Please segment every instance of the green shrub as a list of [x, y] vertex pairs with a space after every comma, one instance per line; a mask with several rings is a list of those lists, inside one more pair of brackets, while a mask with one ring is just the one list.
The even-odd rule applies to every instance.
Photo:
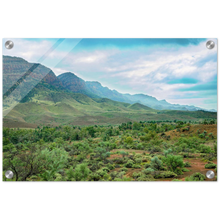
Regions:
[[16, 148], [13, 144], [9, 143], [11, 144], [3, 145], [3, 152], [6, 152], [10, 150], [13, 152], [13, 150], [16, 151]]
[[184, 167], [184, 165], [182, 157], [178, 155], [177, 156], [175, 155], [167, 155], [167, 157], [163, 157], [163, 162], [166, 164], [168, 169], [173, 172], [180, 174], [181, 173], [180, 171], [182, 170], [176, 168], [180, 168]]
[[134, 164], [133, 163], [132, 168], [139, 169], [141, 168], [141, 166], [136, 164]]
[[[185, 152], [180, 152], [179, 155], [180, 155], [184, 158], [187, 158], [188, 157], [188, 153]], [[182, 149], [180, 150], [182, 151]]]
[[154, 181], [154, 179], [152, 175], [142, 175], [136, 179], [138, 180], [136, 181]]
[[138, 164], [142, 163], [142, 159], [140, 158], [136, 158], [135, 161], [135, 163], [139, 163]]
[[109, 168], [105, 167], [103, 167], [102, 170], [106, 172], [109, 172], [111, 170]]
[[167, 156], [167, 155], [172, 153], [172, 149], [170, 147], [169, 149], [164, 151], [164, 155]]
[[163, 165], [162, 161], [158, 159], [158, 158], [156, 155], [155, 157], [151, 159], [151, 163], [150, 164], [151, 168], [155, 170], [159, 170], [162, 169]]
[[132, 176], [135, 180], [143, 174], [140, 172], [136, 173], [138, 172], [134, 172], [132, 175]]
[[146, 169], [150, 167], [151, 166], [150, 163], [146, 163], [144, 166]]
[[191, 167], [190, 163], [188, 161], [184, 163], [184, 167]]
[[119, 178], [121, 178], [122, 179], [125, 173], [123, 170], [122, 172], [118, 172], [116, 177]]
[[142, 162], [147, 162], [151, 160], [151, 157], [147, 156], [145, 156], [142, 158]]
[[199, 147], [200, 152], [203, 153], [210, 153], [212, 150], [210, 146], [208, 146], [201, 144]]
[[151, 155], [152, 154], [156, 152], [161, 152], [162, 151], [161, 147], [158, 146], [154, 146], [149, 149]]
[[181, 168], [176, 168], [175, 173], [178, 175], [183, 175], [183, 172]]
[[125, 143], [130, 144], [134, 143], [133, 142], [133, 138], [129, 136], [129, 138], [128, 136], [125, 140]]
[[194, 174], [189, 177], [187, 177], [186, 176], [185, 181], [204, 181], [206, 177], [204, 177], [206, 176], [202, 174], [198, 172]]
[[136, 149], [141, 150], [145, 149], [144, 148], [144, 147], [140, 142], [136, 147]]
[[189, 170], [185, 168], [182, 168], [182, 171], [185, 172], [189, 172]]
[[110, 170], [112, 170], [116, 167], [115, 166], [111, 164], [107, 164], [107, 168]]
[[151, 173], [155, 172], [155, 170], [149, 167], [149, 168], [142, 170], [142, 173], [146, 175], [153, 174]]
[[204, 138], [205, 136], [205, 134], [203, 133], [198, 135], [200, 139], [201, 138]]
[[127, 172], [128, 169], [124, 167], [119, 170], [121, 173], [122, 171]]
[[96, 170], [96, 175], [97, 173], [100, 177], [104, 177], [105, 174], [106, 176], [107, 172], [108, 171], [101, 169], [97, 171]]
[[138, 154], [135, 154], [134, 158], [136, 159], [137, 158], [142, 158], [143, 155], [140, 153], [136, 153]]
[[128, 160], [128, 161], [125, 165], [126, 168], [132, 168], [132, 167], [134, 163], [132, 160]]
[[213, 163], [209, 163], [205, 165], [205, 168], [208, 169], [216, 168], [217, 166], [217, 165]]
[[121, 158], [116, 158], [112, 161], [114, 161], [114, 163], [119, 164], [124, 164], [124, 160]]
[[123, 157], [123, 158], [129, 154], [129, 153], [124, 151], [120, 151], [120, 153]]
[[155, 172], [154, 178], [156, 179], [163, 178], [172, 178], [177, 176], [178, 175], [173, 172], [169, 171], [161, 171], [159, 172]]
[[118, 171], [114, 171], [110, 173], [110, 175], [113, 181], [115, 178], [116, 178], [118, 173], [116, 172]]

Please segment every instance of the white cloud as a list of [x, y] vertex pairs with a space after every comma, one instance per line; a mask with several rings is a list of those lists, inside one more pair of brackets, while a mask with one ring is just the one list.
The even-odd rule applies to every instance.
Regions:
[[206, 105], [208, 106], [204, 106], [204, 102], [209, 99], [207, 98], [193, 98], [189, 99], [168, 99], [167, 101], [172, 104], [188, 105], [192, 105], [198, 107], [211, 109], [210, 106]]
[[[175, 100], [176, 94], [183, 98], [186, 92], [179, 92], [178, 89], [190, 88], [196, 84], [168, 84], [167, 82], [177, 79], [186, 78], [193, 78], [202, 83], [210, 82], [217, 73], [217, 62], [209, 57], [217, 56], [217, 46], [211, 50], [206, 49], [205, 41], [197, 45], [188, 45], [187, 47], [165, 48], [147, 48], [146, 50], [132, 49], [127, 49], [107, 48], [92, 50], [79, 50], [75, 51], [69, 48], [69, 51], [55, 50], [49, 54], [44, 64], [51, 68], [58, 75], [64, 72], [71, 72], [78, 73], [77, 75], [85, 80], [92, 80], [96, 81], [101, 79], [101, 83], [109, 86], [109, 88], [118, 90], [119, 92], [140, 93], [151, 95], [159, 99]], [[9, 50], [3, 49], [3, 54], [22, 57], [26, 59], [30, 62], [35, 62], [52, 46], [52, 42], [48, 41], [35, 42], [18, 39], [13, 39], [15, 46], [13, 50]], [[190, 101], [186, 98], [185, 102]]]
[[52, 44], [50, 41], [47, 41], [45, 40], [40, 43], [37, 41], [31, 40], [33, 41], [23, 39], [15, 38], [13, 39], [9, 39], [13, 41], [14, 45], [13, 49], [7, 50], [3, 45], [3, 54], [5, 55], [21, 57], [25, 59], [30, 62], [36, 62], [51, 48]]

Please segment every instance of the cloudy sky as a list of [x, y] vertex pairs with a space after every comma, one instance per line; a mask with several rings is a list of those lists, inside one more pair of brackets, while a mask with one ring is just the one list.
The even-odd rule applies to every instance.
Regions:
[[[216, 44], [215, 48], [211, 50], [206, 48], [206, 43], [208, 39], [11, 39], [15, 45], [13, 49], [7, 50], [3, 45], [3, 55], [17, 56], [23, 58], [29, 62], [40, 63], [52, 69], [56, 75], [66, 72], [72, 72], [86, 81], [98, 81], [103, 85], [120, 92], [134, 94], [141, 93], [153, 96], [160, 100], [164, 99], [171, 103], [193, 105], [209, 109], [217, 109], [217, 39], [212, 39]], [[6, 39], [4, 39], [3, 44], [5, 43]]]

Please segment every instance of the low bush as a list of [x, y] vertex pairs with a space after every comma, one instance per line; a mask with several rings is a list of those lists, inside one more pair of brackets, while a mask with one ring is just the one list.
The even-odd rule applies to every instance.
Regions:
[[172, 178], [177, 176], [178, 175], [173, 172], [169, 171], [161, 171], [159, 172], [155, 172], [154, 178], [156, 179], [163, 178]]
[[134, 164], [132, 160], [128, 160], [128, 161], [125, 165], [126, 168], [132, 168], [133, 164]]
[[175, 173], [178, 175], [183, 175], [183, 172], [181, 168], [176, 168]]
[[181, 169], [178, 169], [184, 167], [184, 165], [182, 157], [178, 155], [179, 156], [173, 155], [166, 155], [168, 156], [163, 158], [163, 162], [166, 164], [168, 169], [173, 172], [177, 173], [179, 175], [183, 174], [180, 172], [182, 172]]
[[151, 173], [155, 172], [155, 170], [149, 167], [149, 168], [142, 170], [142, 173], [146, 175], [153, 174]]
[[142, 175], [136, 179], [138, 180], [136, 181], [154, 181], [154, 179], [152, 175], [148, 175], [146, 176]]
[[151, 154], [152, 154], [156, 152], [160, 152], [163, 150], [158, 146], [154, 146], [149, 149], [150, 153]]
[[133, 164], [132, 167], [132, 168], [136, 169], [140, 169], [141, 167], [141, 166], [137, 164]]
[[156, 170], [160, 170], [163, 166], [163, 164], [161, 160], [157, 158], [159, 157], [156, 156], [155, 157], [151, 159], [151, 161], [150, 165], [152, 169]]
[[199, 147], [200, 152], [203, 153], [210, 153], [212, 150], [210, 146], [207, 146], [203, 144], [202, 143]]
[[216, 168], [217, 166], [217, 165], [213, 163], [209, 163], [205, 165], [205, 168], [208, 169]]
[[139, 164], [142, 163], [142, 159], [140, 158], [136, 158], [135, 161], [135, 163]]
[[204, 181], [206, 177], [204, 177], [206, 176], [202, 174], [198, 172], [194, 174], [189, 177], [187, 177], [186, 176], [185, 181]]
[[124, 167], [119, 170], [121, 172], [122, 171], [127, 172], [128, 169]]
[[116, 167], [115, 166], [111, 164], [107, 164], [107, 168], [110, 170], [112, 170]]
[[150, 163], [146, 163], [144, 166], [146, 169], [150, 167], [151, 166]]
[[189, 170], [185, 168], [182, 168], [182, 171], [185, 172], [189, 172]]

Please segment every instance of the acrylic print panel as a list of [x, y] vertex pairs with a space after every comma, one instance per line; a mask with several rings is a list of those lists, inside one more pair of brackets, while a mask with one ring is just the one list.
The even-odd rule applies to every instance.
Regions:
[[10, 181], [217, 181], [217, 39], [83, 39], [17, 39], [3, 39], [3, 181]]

